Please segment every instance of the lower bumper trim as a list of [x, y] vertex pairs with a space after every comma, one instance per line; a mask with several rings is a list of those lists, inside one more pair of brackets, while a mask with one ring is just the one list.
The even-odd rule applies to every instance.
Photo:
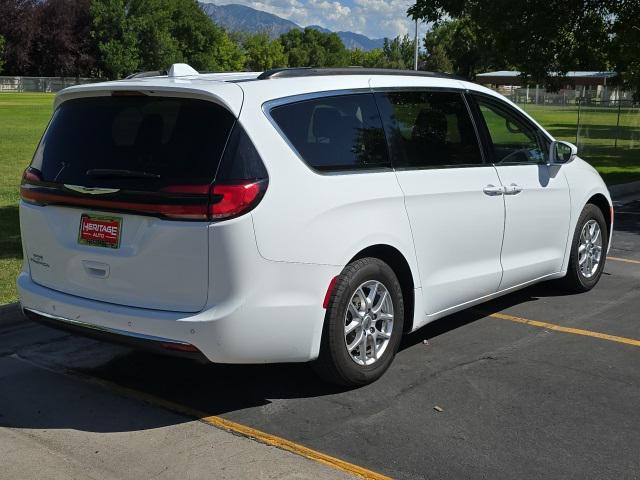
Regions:
[[167, 355], [183, 357], [209, 362], [207, 358], [194, 346], [189, 343], [165, 338], [101, 326], [66, 318], [29, 308], [23, 307], [23, 312], [28, 319], [47, 326], [72, 333], [110, 343], [114, 343], [136, 349], [144, 350]]

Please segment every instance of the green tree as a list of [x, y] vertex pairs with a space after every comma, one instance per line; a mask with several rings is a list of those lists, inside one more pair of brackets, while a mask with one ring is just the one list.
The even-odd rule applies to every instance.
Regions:
[[453, 64], [447, 55], [445, 47], [441, 45], [437, 44], [428, 49], [425, 59], [424, 66], [425, 70], [439, 72], [450, 73], [454, 72]]
[[607, 35], [610, 23], [620, 21], [616, 19], [621, 3], [637, 3], [637, 0], [585, 0], [581, 1], [553, 0], [495, 0], [488, 2], [481, 0], [419, 0], [407, 11], [412, 17], [434, 22], [436, 26], [448, 20], [459, 20], [468, 23], [480, 46], [491, 51], [500, 61], [522, 71], [523, 80], [557, 87], [558, 78], [552, 72], [563, 73], [578, 66], [596, 68], [603, 56], [603, 47], [609, 41]]
[[622, 78], [624, 87], [634, 92], [634, 100], [640, 102], [640, 52], [638, 47], [640, 44], [640, 4], [636, 1], [625, 1], [620, 11], [616, 23], [612, 26], [613, 36], [613, 40], [610, 46], [610, 58], [617, 71], [622, 73]]
[[0, 34], [0, 73], [2, 72], [2, 68], [4, 64], [4, 55], [5, 45], [5, 41], [4, 37]]
[[379, 48], [366, 51], [357, 48], [349, 51], [350, 57], [349, 66], [358, 66], [370, 68], [384, 68], [385, 64], [385, 59], [383, 50]]
[[103, 75], [111, 79], [120, 78], [136, 71], [139, 67], [141, 62], [138, 49], [137, 32], [135, 26], [135, 20], [129, 16], [126, 0], [94, 0], [91, 5], [91, 13], [93, 20], [93, 26], [92, 35], [97, 45], [99, 53], [98, 65]]
[[294, 29], [280, 36], [279, 40], [287, 56], [288, 64], [293, 67], [302, 67], [306, 66], [323, 67], [332, 67], [347, 66], [351, 56], [340, 39], [335, 33], [324, 33], [312, 28], [307, 28], [303, 30]]
[[[378, 48], [367, 51], [363, 51], [358, 49], [350, 50], [350, 65], [372, 68], [401, 69], [413, 69], [414, 66], [415, 42], [406, 35], [402, 37], [399, 36], [393, 39], [384, 38], [383, 48]], [[421, 61], [425, 59], [424, 55], [420, 56]]]
[[415, 41], [410, 39], [409, 35], [405, 35], [402, 37], [399, 36], [393, 39], [385, 38], [382, 50], [384, 58], [382, 68], [403, 69], [414, 69]]
[[381, 48], [377, 48], [365, 52], [364, 57], [364, 62], [363, 66], [370, 68], [384, 68], [385, 64], [385, 58], [383, 50]]
[[246, 57], [246, 68], [253, 71], [262, 71], [274, 68], [287, 66], [287, 57], [285, 53], [283, 45], [277, 40], [272, 40], [267, 33], [259, 33], [246, 36], [242, 41]]
[[137, 70], [163, 70], [172, 63], [185, 62], [201, 71], [217, 71], [240, 70], [244, 67], [245, 58], [240, 45], [230, 39], [226, 32], [212, 22], [202, 11], [195, 0], [92, 0], [93, 34], [97, 42], [100, 53], [100, 66], [105, 75], [110, 78], [119, 78]]
[[479, 34], [477, 27], [469, 17], [463, 17], [458, 19], [450, 20], [440, 23], [427, 33], [424, 39], [424, 46], [428, 53], [427, 58], [428, 69], [435, 69], [453, 73], [466, 78], [473, 79], [477, 73], [491, 69], [501, 68], [505, 66], [500, 58], [496, 58], [494, 49], [491, 43], [491, 39]]

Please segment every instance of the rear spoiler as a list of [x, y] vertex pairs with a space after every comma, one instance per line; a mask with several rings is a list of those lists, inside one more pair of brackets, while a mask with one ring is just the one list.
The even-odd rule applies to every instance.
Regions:
[[124, 80], [81, 85], [71, 87], [61, 90], [56, 96], [54, 103], [54, 110], [63, 103], [72, 99], [103, 96], [110, 96], [118, 92], [135, 92], [146, 95], [190, 98], [194, 98], [211, 101], [225, 107], [237, 118], [242, 107], [244, 94], [240, 86], [235, 83], [211, 80], [176, 79], [164, 77], [147, 78]]

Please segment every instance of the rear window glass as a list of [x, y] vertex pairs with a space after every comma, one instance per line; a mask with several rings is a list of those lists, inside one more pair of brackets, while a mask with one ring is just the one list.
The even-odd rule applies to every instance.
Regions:
[[41, 171], [44, 181], [85, 186], [115, 187], [139, 190], [152, 190], [168, 185], [209, 183], [213, 180], [231, 129], [234, 123], [234, 116], [221, 106], [202, 100], [166, 97], [125, 96], [121, 97], [101, 97], [71, 100], [64, 103], [56, 110], [33, 159], [32, 167]]
[[269, 112], [286, 137], [306, 163], [313, 168], [322, 171], [352, 170], [390, 167], [386, 142], [380, 117], [372, 94], [354, 94], [321, 98], [293, 103], [275, 107]]

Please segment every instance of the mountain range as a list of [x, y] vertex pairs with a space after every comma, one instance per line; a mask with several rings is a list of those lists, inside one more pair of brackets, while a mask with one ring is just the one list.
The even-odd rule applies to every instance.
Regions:
[[[200, 7], [214, 22], [231, 32], [257, 32], [264, 31], [274, 38], [293, 29], [304, 29], [300, 25], [276, 15], [239, 4], [218, 5], [200, 2]], [[338, 31], [337, 34], [348, 49], [358, 48], [366, 51], [383, 46], [384, 39], [372, 39], [364, 35], [348, 31]], [[325, 33], [332, 31], [317, 25], [312, 25], [307, 28], [313, 28]]]

